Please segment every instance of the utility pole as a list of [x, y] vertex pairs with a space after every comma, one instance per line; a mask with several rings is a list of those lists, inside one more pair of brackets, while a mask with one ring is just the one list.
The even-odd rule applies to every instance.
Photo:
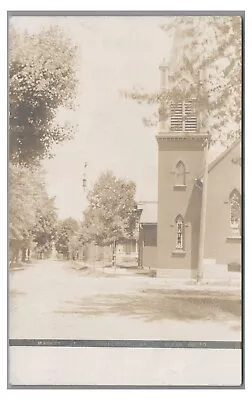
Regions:
[[[86, 161], [84, 164], [84, 169], [82, 181], [82, 186], [84, 190], [85, 195], [85, 199], [86, 199], [87, 186], [87, 170], [88, 164]], [[84, 260], [85, 254], [85, 253], [87, 250], [88, 258], [89, 256], [89, 250], [90, 249], [86, 250], [85, 251], [85, 246], [83, 249], [83, 246], [81, 250], [82, 254], [82, 260]], [[85, 204], [85, 200], [84, 199], [84, 202]]]
[[[204, 147], [203, 175], [203, 187], [201, 208], [200, 219], [199, 245], [198, 262], [197, 271], [197, 275], [196, 279], [198, 284], [202, 280], [203, 274], [204, 245], [205, 243], [206, 218], [207, 204], [208, 180], [208, 160], [209, 138], [207, 134], [203, 145]], [[205, 79], [205, 75], [203, 71], [199, 71], [198, 78], [198, 101], [201, 102], [206, 94], [204, 89]], [[205, 117], [200, 112], [199, 124], [200, 130], [205, 130]], [[197, 105], [200, 106], [200, 104]]]
[[204, 253], [205, 235], [206, 221], [207, 201], [208, 179], [208, 151], [209, 143], [208, 145], [208, 140], [207, 138], [204, 144], [204, 165], [203, 186], [202, 201], [200, 219], [200, 225], [199, 246], [198, 265], [197, 276], [197, 280], [198, 284], [202, 279], [203, 275], [203, 265]]

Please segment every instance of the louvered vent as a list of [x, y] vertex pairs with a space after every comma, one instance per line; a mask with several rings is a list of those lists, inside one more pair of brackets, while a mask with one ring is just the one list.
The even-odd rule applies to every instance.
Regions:
[[183, 103], [181, 102], [176, 103], [172, 102], [171, 105], [171, 131], [178, 132], [183, 130]]
[[196, 99], [194, 99], [184, 102], [185, 127], [185, 131], [188, 132], [193, 132], [197, 131], [197, 121], [196, 112], [195, 105], [196, 107], [195, 100]]
[[197, 131], [197, 120], [195, 104], [195, 99], [193, 99], [183, 102], [172, 102], [171, 105], [171, 120], [170, 118], [171, 126], [171, 131], [174, 132], [183, 132], [181, 131], [189, 132], [193, 132]]

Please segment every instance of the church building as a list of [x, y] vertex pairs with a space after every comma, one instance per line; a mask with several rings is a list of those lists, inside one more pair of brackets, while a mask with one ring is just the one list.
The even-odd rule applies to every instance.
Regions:
[[[160, 108], [160, 124], [157, 136], [158, 166], [158, 202], [143, 202], [138, 205], [141, 210], [139, 244], [139, 263], [144, 267], [149, 267], [157, 271], [157, 276], [164, 276], [178, 278], [225, 279], [231, 274], [235, 273], [240, 276], [241, 269], [241, 142], [238, 138], [229, 148], [218, 156], [212, 163], [208, 163], [209, 143], [209, 136], [204, 126], [204, 117], [201, 113], [200, 102], [203, 96], [204, 78], [200, 73], [194, 74], [188, 72], [174, 78], [175, 71], [164, 63], [160, 66], [161, 80], [161, 95], [164, 93], [164, 101]], [[169, 91], [173, 93], [173, 97], [165, 96]]]

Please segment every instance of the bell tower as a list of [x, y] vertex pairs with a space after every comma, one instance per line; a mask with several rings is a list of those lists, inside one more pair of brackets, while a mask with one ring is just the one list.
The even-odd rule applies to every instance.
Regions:
[[207, 142], [208, 136], [203, 130], [203, 125], [199, 107], [202, 88], [202, 76], [198, 73], [194, 74], [189, 67], [185, 69], [180, 67], [187, 64], [183, 54], [178, 54], [179, 46], [174, 46], [172, 54], [173, 69], [165, 61], [160, 65], [161, 85], [161, 94], [159, 114], [159, 131], [156, 137], [158, 145], [158, 226], [157, 235], [158, 257], [158, 271], [169, 276], [188, 278], [195, 277], [198, 265], [202, 191], [196, 183], [204, 168], [204, 147]]

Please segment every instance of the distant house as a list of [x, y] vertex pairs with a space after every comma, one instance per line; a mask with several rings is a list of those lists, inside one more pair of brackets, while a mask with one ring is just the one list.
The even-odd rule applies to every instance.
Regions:
[[151, 267], [157, 267], [157, 221], [158, 203], [154, 201], [152, 202], [140, 202], [138, 206], [142, 211], [140, 220], [139, 243], [139, 260], [140, 266]]
[[137, 266], [138, 258], [138, 246], [137, 239], [128, 239], [130, 240], [125, 240], [123, 244], [118, 244], [117, 249], [117, 254], [116, 256], [117, 264], [121, 265], [128, 264]]
[[[138, 243], [137, 239], [130, 239], [123, 242], [117, 244], [116, 258], [116, 265], [119, 266], [121, 265], [136, 266], [138, 265]], [[85, 249], [82, 258], [88, 262], [95, 263], [100, 262], [104, 265], [111, 265], [112, 261], [112, 246], [103, 246], [105, 247], [100, 246], [90, 243]]]

